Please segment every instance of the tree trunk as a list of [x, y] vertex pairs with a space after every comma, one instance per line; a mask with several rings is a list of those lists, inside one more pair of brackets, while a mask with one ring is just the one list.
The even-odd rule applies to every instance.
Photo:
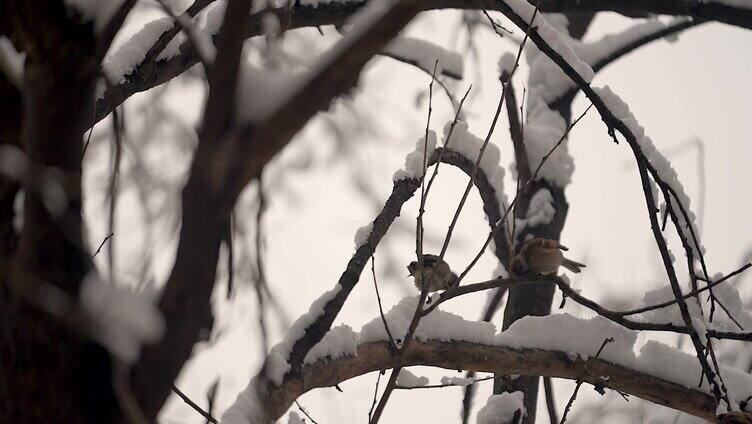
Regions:
[[[20, 141], [29, 166], [22, 182], [25, 193], [22, 230], [16, 248], [9, 220], [13, 218], [11, 199], [15, 197], [13, 183], [4, 180], [1, 222], [5, 244], [0, 263], [0, 397], [1, 422], [15, 423], [48, 422], [92, 423], [109, 421], [116, 408], [112, 392], [110, 359], [106, 350], [87, 339], [85, 332], [59, 319], [59, 307], [70, 301], [77, 301], [79, 286], [89, 267], [89, 259], [83, 242], [81, 220], [81, 166], [82, 136], [92, 118], [94, 85], [99, 72], [92, 24], [77, 25], [62, 2], [17, 0], [6, 3], [3, 30], [10, 33], [14, 41], [26, 54], [22, 104], [11, 98], [2, 98], [3, 109], [15, 110], [19, 124], [23, 113], [23, 124]], [[3, 142], [14, 143], [11, 129]]]
[[[542, 316], [550, 314], [552, 301], [555, 290], [554, 284], [512, 287], [509, 289], [506, 307], [504, 313], [502, 329], [506, 330], [513, 322], [525, 316]], [[552, 221], [545, 225], [539, 225], [522, 232], [517, 239], [516, 247], [518, 251], [529, 235], [551, 239], [559, 240], [565, 221], [568, 209], [568, 205], [562, 188], [551, 185], [544, 180], [540, 180], [534, 184], [526, 194], [521, 194], [516, 216], [522, 219], [526, 214], [529, 201], [537, 191], [548, 188], [553, 198], [553, 206], [556, 212]], [[524, 391], [524, 404], [528, 415], [521, 421], [525, 424], [535, 424], [540, 378], [536, 376], [523, 376], [513, 379], [506, 376], [498, 376], [494, 383], [494, 393], [498, 393], [520, 391]], [[594, 13], [587, 12], [566, 14], [569, 21], [569, 31], [573, 38], [581, 39], [594, 17]], [[565, 120], [568, 125], [571, 121], [571, 106], [575, 96], [570, 96], [555, 104], [554, 108]], [[531, 164], [534, 168], [538, 164]]]

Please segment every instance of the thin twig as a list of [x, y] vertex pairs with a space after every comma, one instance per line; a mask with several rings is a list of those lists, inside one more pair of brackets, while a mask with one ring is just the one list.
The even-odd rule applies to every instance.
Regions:
[[426, 187], [425, 194], [426, 199], [429, 192], [438, 173], [438, 169], [441, 162], [448, 146], [449, 146], [453, 132], [462, 110], [463, 105], [469, 93], [472, 88], [471, 84], [461, 100], [458, 107], [453, 120], [451, 124], [443, 146], [444, 147], [439, 154], [437, 161], [432, 174]]
[[200, 407], [174, 385], [172, 385], [172, 391], [177, 395], [187, 404], [206, 419], [210, 422], [215, 424], [219, 422], [211, 415]]
[[554, 391], [551, 377], [543, 377], [543, 382], [546, 402], [549, 419], [551, 424], [556, 424], [559, 422], [557, 416], [556, 404], [554, 397]]
[[317, 421], [312, 418], [309, 414], [304, 407], [301, 406], [297, 399], [296, 398], [295, 403], [301, 412], [314, 424], [318, 424]]
[[[590, 359], [584, 364], [584, 370], [581, 376], [577, 381], [574, 391], [567, 404], [565, 409], [561, 420], [559, 424], [564, 424], [566, 420], [569, 411], [572, 405], [576, 398], [577, 393], [589, 371], [589, 367]], [[614, 341], [614, 338], [610, 337], [605, 339], [604, 339], [594, 358], [597, 359], [607, 344]]]
[[178, 25], [186, 36], [187, 39], [192, 45], [195, 50], [199, 60], [204, 67], [207, 73], [212, 69], [213, 60], [210, 56], [210, 52], [206, 52], [204, 43], [199, 39], [201, 37], [193, 24], [190, 17], [185, 14], [177, 15], [173, 12], [169, 4], [164, 0], [157, 0], [165, 13], [173, 19], [174, 23]]
[[421, 200], [417, 217], [416, 234], [416, 253], [421, 281], [424, 282], [417, 305], [401, 348], [398, 353], [395, 359], [395, 365], [391, 372], [387, 385], [377, 406], [371, 418], [370, 424], [377, 424], [395, 387], [398, 376], [402, 368], [402, 362], [406, 351], [422, 316], [421, 313], [428, 294], [428, 289], [429, 285], [426, 281], [423, 257], [423, 216], [425, 211], [426, 193], [426, 183], [425, 178], [427, 167], [428, 156], [427, 151], [429, 130], [432, 111], [432, 90], [438, 64], [438, 59], [435, 64], [431, 82], [429, 85], [429, 100], [427, 122], [426, 126], [423, 150], [423, 164], [421, 180]]
[[[708, 283], [706, 286], [689, 292], [683, 296], [684, 299], [688, 299], [702, 292], [710, 289], [737, 275], [752, 266], [752, 263], [747, 263], [738, 269], [718, 280]], [[675, 299], [657, 304], [621, 312], [618, 313], [623, 316], [626, 316], [638, 314], [670, 306], [679, 302]]]
[[264, 293], [267, 289], [267, 285], [264, 262], [264, 247], [263, 224], [263, 218], [266, 208], [266, 199], [263, 184], [263, 168], [258, 177], [257, 186], [258, 191], [257, 195], [258, 203], [258, 208], [256, 216], [256, 227], [255, 238], [256, 258], [257, 278], [255, 284], [258, 312], [258, 320], [262, 341], [262, 357], [266, 357], [268, 350], [268, 335], [265, 317], [265, 306]]
[[380, 315], [386, 332], [389, 338], [390, 346], [394, 351], [395, 354], [397, 352], [398, 346], [391, 332], [384, 313], [383, 309], [380, 295], [377, 282], [375, 268], [375, 255], [371, 255], [371, 267], [374, 284]]
[[114, 236], [114, 233], [110, 233], [104, 238], [95, 252], [91, 257], [91, 259], [92, 259], [98, 255], [103, 247], [107, 242], [109, 240]]
[[[457, 280], [461, 282], [467, 274], [477, 262], [485, 251], [488, 246], [493, 239], [497, 232], [504, 224], [510, 212], [520, 197], [516, 195], [512, 202], [507, 208], [503, 216], [494, 224], [493, 228], [487, 237], [482, 247], [470, 263], [460, 275]], [[523, 191], [536, 180], [540, 170], [550, 156], [563, 142], [567, 137], [569, 133], [574, 127], [585, 115], [590, 109], [590, 105], [573, 123], [569, 125], [564, 133], [558, 141], [542, 159], [530, 180], [527, 181], [521, 190]], [[454, 286], [446, 291], [450, 291], [456, 288], [458, 286]]]
[[374, 394], [372, 404], [368, 414], [369, 419], [369, 423], [371, 422], [373, 410], [376, 405], [377, 399], [378, 391], [380, 380], [381, 374], [382, 376], [383, 371], [379, 371], [378, 373], [377, 371], [377, 379], [374, 391]]
[[[108, 190], [109, 196], [109, 207], [108, 230], [108, 234], [114, 234], [115, 230], [118, 189], [119, 172], [122, 154], [122, 133], [124, 130], [124, 115], [118, 114], [118, 108], [113, 109], [113, 129], [114, 133], [113, 144], [113, 168], [110, 178]], [[116, 284], [115, 277], [115, 245], [112, 241], [107, 247], [107, 258], [110, 284]]]
[[[474, 179], [487, 146], [494, 131], [505, 99], [505, 95], [508, 88], [508, 83], [502, 83], [502, 91], [496, 111], [490, 127], [487, 133], [485, 140], [480, 149], [467, 185], [459, 203], [447, 232], [439, 257], [443, 259], [450, 242], [452, 234], [458, 220], [459, 216], [474, 182]], [[510, 78], [513, 76], [518, 68], [520, 59], [525, 45], [528, 39], [530, 30], [538, 11], [537, 4], [531, 19], [531, 25], [528, 26], [525, 36], [518, 50], [514, 65], [510, 73]]]

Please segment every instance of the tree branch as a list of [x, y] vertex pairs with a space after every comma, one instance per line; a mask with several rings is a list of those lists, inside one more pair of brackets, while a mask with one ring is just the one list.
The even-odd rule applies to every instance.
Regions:
[[[699, 21], [716, 21], [752, 30], [752, 9], [699, 0], [544, 0], [539, 2], [541, 11], [546, 13], [575, 11], [580, 12], [590, 12], [611, 11], [630, 17], [646, 17], [659, 14], [678, 16], [691, 16]], [[196, 52], [188, 49], [177, 56], [167, 61], [157, 61], [156, 57], [179, 29], [174, 28], [164, 34], [158, 42], [162, 47], [150, 49], [145, 60], [127, 77], [126, 82], [108, 90], [97, 102], [96, 122], [102, 119], [116, 107], [132, 95], [168, 81], [197, 63], [198, 59]], [[270, 11], [281, 17], [287, 29], [291, 29], [329, 25], [341, 25], [365, 3], [351, 1], [323, 3], [314, 6], [304, 6], [297, 3], [291, 8], [277, 8]], [[436, 0], [425, 4], [423, 10], [438, 10], [453, 9], [474, 10], [479, 8], [477, 0]], [[252, 14], [251, 23], [245, 37], [253, 37], [263, 34], [261, 27], [263, 12]], [[488, 6], [489, 10], [502, 10], [501, 2], [493, 2]], [[200, 0], [193, 4], [204, 3], [209, 0]]]
[[[415, 341], [407, 349], [404, 361], [404, 366], [425, 365], [454, 370], [461, 369], [500, 374], [513, 374], [545, 376], [575, 380], [582, 377], [583, 381], [637, 396], [649, 401], [682, 411], [709, 420], [714, 420], [716, 403], [713, 397], [701, 391], [690, 389], [674, 383], [598, 359], [583, 360], [579, 358], [572, 360], [566, 352], [519, 349], [465, 342]], [[386, 342], [374, 342], [358, 346], [357, 356], [349, 356], [336, 359], [323, 359], [304, 367], [280, 386], [268, 385], [268, 395], [261, 401], [267, 406], [271, 419], [278, 419], [290, 406], [297, 397], [314, 388], [328, 387], [367, 373], [391, 368], [395, 362]], [[583, 376], [586, 366], [589, 371]]]

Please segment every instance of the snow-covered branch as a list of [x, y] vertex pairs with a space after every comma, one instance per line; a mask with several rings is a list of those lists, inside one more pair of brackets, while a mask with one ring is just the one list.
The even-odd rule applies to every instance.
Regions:
[[[698, 0], [665, 0], [654, 2], [636, 4], [627, 0], [576, 0], [563, 1], [545, 0], [540, 2], [540, 10], [544, 12], [593, 11], [612, 11], [631, 17], [646, 17], [661, 14], [679, 16], [691, 16], [697, 21], [716, 21], [738, 26], [748, 29], [752, 28], [752, 9], [736, 5]], [[97, 102], [96, 121], [103, 119], [109, 113], [133, 94], [148, 90], [173, 78], [197, 63], [199, 59], [197, 53], [193, 49], [180, 47], [180, 43], [173, 43], [173, 55], [159, 59], [160, 54], [167, 44], [178, 32], [178, 26], [174, 25], [171, 29], [166, 29], [152, 47], [147, 49], [148, 53], [143, 60], [133, 67], [126, 81], [107, 90]], [[334, 25], [342, 25], [348, 17], [358, 11], [364, 3], [360, 1], [344, 1], [297, 2], [289, 11], [286, 7], [275, 8], [271, 11], [284, 19], [288, 29]], [[471, 0], [436, 0], [428, 3], [424, 10], [465, 9], [479, 9], [479, 2]], [[252, 14], [251, 24], [246, 33], [246, 38], [263, 35], [262, 24], [264, 11]], [[197, 0], [186, 13], [196, 13], [207, 5], [208, 0]], [[485, 8], [489, 10], [501, 10], [503, 2], [499, 1], [486, 2]]]
[[[699, 368], [694, 356], [657, 342], [649, 342], [637, 353], [633, 352], [638, 333], [623, 328], [601, 317], [584, 319], [565, 314], [524, 318], [515, 323], [506, 331], [497, 334], [493, 324], [466, 320], [456, 315], [438, 310], [422, 320], [415, 334], [416, 339], [406, 350], [404, 366], [424, 365], [454, 370], [468, 370], [501, 374], [540, 375], [584, 381], [597, 387], [609, 388], [711, 420], [715, 418], [716, 400], [708, 394], [707, 384], [698, 389], [696, 378]], [[367, 373], [391, 368], [394, 364], [393, 352], [389, 348], [381, 317], [376, 317], [358, 333], [349, 330], [347, 339], [334, 331], [322, 340], [319, 354], [307, 358], [305, 365], [279, 385], [270, 381], [260, 389], [257, 378], [252, 381], [252, 390], [265, 395], [250, 398], [248, 390], [241, 394], [236, 403], [225, 413], [224, 422], [228, 424], [255, 422], [249, 417], [258, 416], [257, 408], [264, 404], [269, 419], [278, 419], [298, 396], [313, 388], [328, 387]], [[415, 306], [416, 297], [407, 297], [386, 314], [386, 319], [397, 337], [403, 337]], [[726, 367], [722, 371], [727, 383], [740, 396], [747, 396], [752, 384], [751, 377], [742, 371]], [[590, 357], [606, 337], [615, 338], [597, 359]], [[349, 347], [345, 349], [335, 348], [344, 343]]]

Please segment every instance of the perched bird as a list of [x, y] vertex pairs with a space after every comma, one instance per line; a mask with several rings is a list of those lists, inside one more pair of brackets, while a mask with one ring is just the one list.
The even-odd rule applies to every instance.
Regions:
[[513, 259], [510, 267], [513, 274], [517, 276], [523, 276], [530, 273], [539, 274], [551, 274], [556, 273], [559, 266], [562, 266], [575, 273], [580, 273], [584, 264], [564, 258], [562, 250], [567, 251], [568, 249], [555, 240], [540, 238], [536, 238], [527, 242]]
[[[432, 254], [423, 254], [423, 273], [427, 282], [427, 287], [429, 292], [441, 290], [445, 290], [457, 283], [458, 279], [457, 275], [453, 272], [448, 264], [444, 260], [437, 256]], [[424, 286], [423, 283], [423, 276], [420, 270], [419, 262], [413, 260], [407, 267], [410, 274], [409, 275], [414, 277], [414, 283], [418, 290], [422, 290]]]

